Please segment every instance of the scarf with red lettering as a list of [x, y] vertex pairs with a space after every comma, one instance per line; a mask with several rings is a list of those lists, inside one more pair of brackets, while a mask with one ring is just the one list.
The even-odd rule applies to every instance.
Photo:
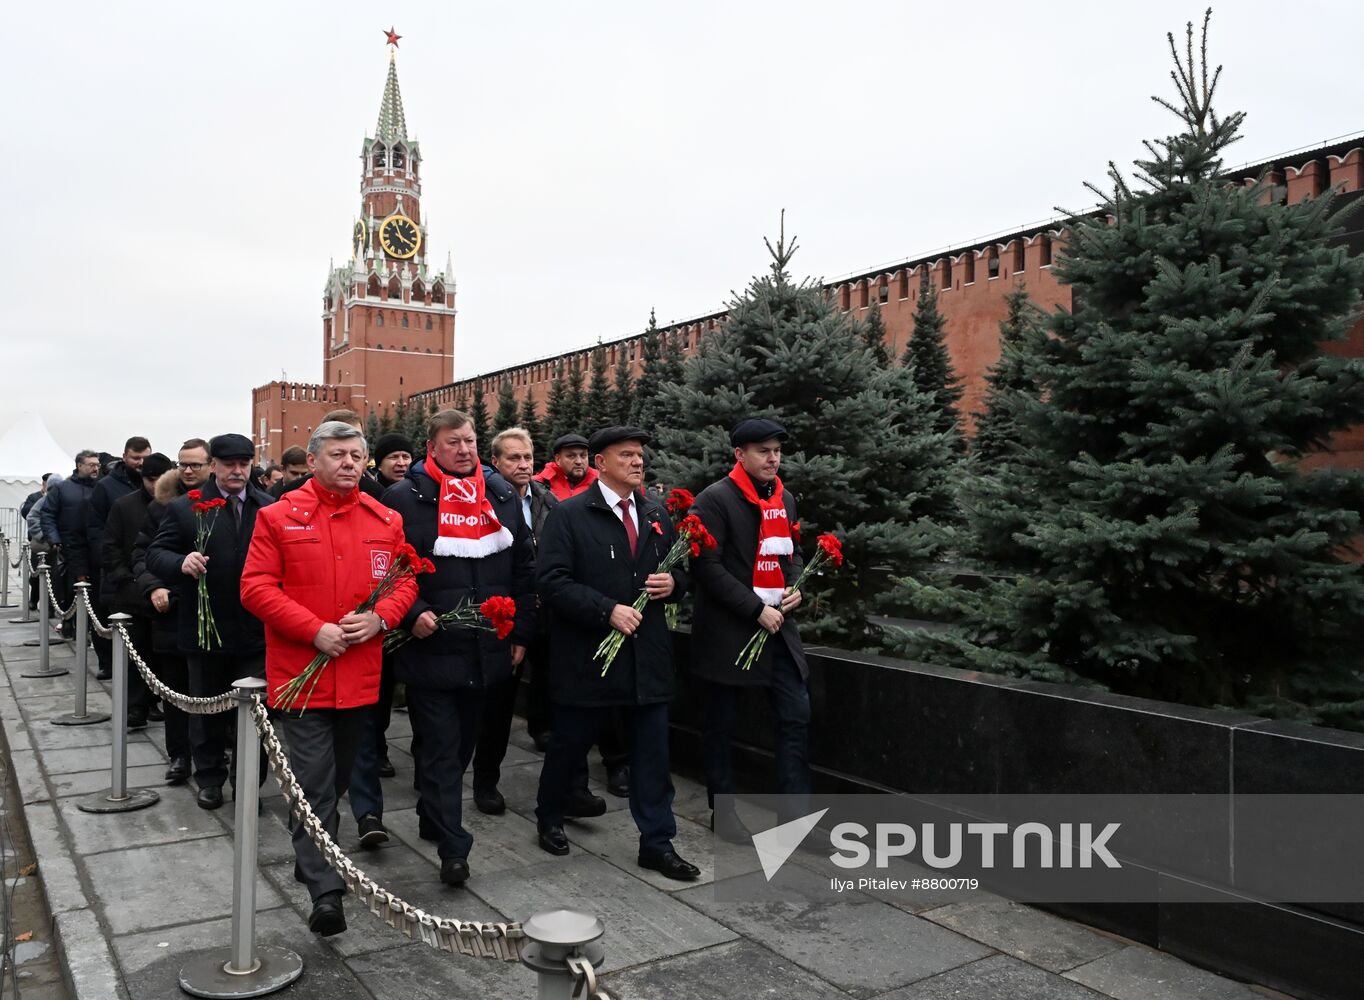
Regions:
[[754, 565], [752, 590], [766, 604], [775, 606], [780, 604], [785, 590], [785, 581], [778, 556], [793, 554], [793, 546], [781, 481], [778, 477], [771, 498], [765, 499], [759, 496], [750, 477], [743, 469], [738, 462], [728, 475], [746, 499], [758, 507], [760, 518], [757, 552]]
[[498, 552], [510, 546], [513, 540], [510, 530], [500, 524], [485, 493], [485, 481], [481, 463], [476, 460], [473, 473], [465, 477], [452, 476], [444, 472], [429, 456], [424, 462], [423, 469], [437, 484], [438, 512], [438, 534], [433, 547], [433, 555], [479, 558]]

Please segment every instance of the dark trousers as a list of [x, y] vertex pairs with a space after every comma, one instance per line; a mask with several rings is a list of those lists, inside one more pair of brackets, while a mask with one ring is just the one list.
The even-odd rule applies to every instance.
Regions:
[[[92, 626], [89, 632], [96, 655], [100, 673], [109, 673], [112, 667], [112, 639], [100, 636]], [[89, 590], [90, 602], [96, 616], [103, 625], [108, 626], [111, 610], [100, 596], [98, 578], [92, 575], [90, 579], [91, 586]], [[150, 644], [139, 646], [139, 651], [144, 653]], [[129, 664], [130, 673], [135, 671], [135, 667]], [[129, 705], [135, 704], [130, 698]]]
[[[224, 712], [211, 715], [193, 715], [190, 720], [189, 732], [196, 781], [200, 787], [221, 787], [228, 777], [227, 753], [236, 712]], [[247, 676], [265, 677], [264, 653], [241, 654], [195, 651], [188, 654], [189, 693], [194, 696], [209, 697], [221, 694], [231, 689], [234, 681]], [[262, 754], [262, 781], [267, 764]]]
[[371, 814], [381, 818], [383, 814], [383, 796], [379, 773], [380, 762], [389, 759], [386, 734], [391, 717], [394, 687], [393, 670], [389, 655], [383, 657], [378, 702], [367, 708], [364, 729], [355, 757], [349, 784], [349, 797], [352, 814], [356, 820]]
[[[669, 765], [668, 704], [623, 707], [630, 740], [629, 760], [631, 771], [629, 803], [632, 816], [640, 833], [640, 852], [654, 855], [670, 850], [676, 827], [672, 806], [674, 794]], [[540, 778], [536, 815], [542, 825], [562, 825], [564, 804], [575, 784], [575, 778], [593, 741], [597, 739], [615, 706], [574, 706], [555, 704], [554, 726]]]
[[[190, 725], [190, 716], [168, 700], [163, 705], [166, 747], [167, 755], [172, 759], [191, 756]], [[178, 651], [153, 649], [152, 670], [162, 682], [177, 692], [189, 692], [188, 665], [186, 657]]]
[[[783, 812], [799, 816], [800, 802], [810, 793], [811, 783], [808, 761], [808, 731], [811, 715], [808, 685], [784, 642], [779, 638], [770, 644], [774, 656], [772, 681], [766, 692], [775, 723], [776, 788], [779, 795], [792, 797], [789, 808], [783, 807]], [[735, 793], [731, 759], [731, 747], [736, 725], [738, 702], [744, 688], [709, 682], [705, 690], [704, 759], [708, 799], [713, 808], [715, 795]]]
[[475, 753], [472, 762], [474, 791], [491, 791], [496, 789], [500, 778], [500, 767], [505, 758], [519, 684], [517, 671], [509, 677], [486, 688], [483, 711]]
[[[339, 826], [339, 799], [346, 793], [357, 748], [361, 740], [369, 707], [349, 709], [310, 708], [302, 713], [279, 713], [287, 739], [290, 765], [309, 805], [331, 837], [336, 840]], [[330, 867], [316, 848], [301, 822], [295, 822], [292, 837], [298, 868], [314, 902], [326, 893], [345, 890], [345, 882]]]
[[415, 687], [408, 685], [408, 712], [413, 728], [419, 798], [417, 808], [418, 816], [436, 827], [438, 835], [437, 850], [440, 858], [468, 858], [474, 840], [462, 824], [463, 777], [476, 749], [485, 693], [482, 689], [440, 690]]
[[534, 737], [552, 730], [553, 706], [550, 694], [549, 679], [549, 645], [546, 637], [537, 637], [529, 648], [526, 659], [529, 663], [527, 718], [528, 731]]
[[[155, 674], [156, 657], [153, 649], [151, 620], [135, 614], [125, 625], [126, 630], [133, 647]], [[127, 704], [129, 711], [139, 710], [145, 713], [155, 703], [155, 699], [133, 660], [130, 651], [127, 666]], [[167, 753], [170, 754], [168, 735]], [[102, 621], [107, 621], [106, 616], [101, 616]], [[184, 691], [183, 687], [176, 690]], [[104, 642], [111, 643], [111, 639]]]

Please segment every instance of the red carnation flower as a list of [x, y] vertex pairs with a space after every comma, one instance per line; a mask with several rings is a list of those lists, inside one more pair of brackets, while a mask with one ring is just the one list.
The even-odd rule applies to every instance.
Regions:
[[692, 542], [690, 546], [690, 553], [693, 559], [700, 556], [701, 547], [697, 542]]
[[660, 523], [656, 521], [651, 522], [652, 529], [655, 534], [662, 535], [663, 533], [662, 528]]
[[838, 567], [843, 564], [844, 559], [841, 542], [837, 537], [831, 534], [821, 534], [816, 540], [819, 547], [824, 553], [833, 566]]
[[422, 558], [420, 573], [434, 573], [436, 570], [433, 560]]
[[800, 542], [801, 523], [798, 520], [791, 525], [790, 532], [791, 537], [796, 543]]
[[186, 496], [193, 501], [199, 501], [202, 497], [202, 491], [198, 489], [194, 489], [187, 492]]
[[674, 515], [684, 514], [695, 503], [695, 496], [689, 491], [682, 488], [675, 488], [669, 492], [665, 501], [665, 505], [669, 512]]

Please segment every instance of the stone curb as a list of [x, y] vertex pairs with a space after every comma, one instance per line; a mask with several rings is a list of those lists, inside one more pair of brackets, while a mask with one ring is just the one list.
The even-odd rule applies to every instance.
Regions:
[[[12, 743], [7, 754], [21, 792], [20, 816], [26, 827], [33, 850], [46, 903], [52, 918], [54, 940], [62, 963], [64, 976], [75, 1000], [105, 1000], [128, 997], [112, 954], [73, 861], [71, 848], [62, 832], [54, 800], [47, 793], [46, 776], [38, 762], [38, 752], [15, 752]], [[6, 674], [0, 689], [0, 714], [4, 721], [6, 742], [15, 734], [26, 747], [30, 745], [25, 723], [19, 720], [18, 705]], [[43, 789], [40, 795], [25, 795], [22, 789]]]

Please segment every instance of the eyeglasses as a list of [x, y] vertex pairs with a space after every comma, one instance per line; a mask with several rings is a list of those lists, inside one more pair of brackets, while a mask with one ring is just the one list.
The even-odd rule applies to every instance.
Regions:
[[205, 467], [206, 463], [180, 462], [176, 464], [179, 469], [192, 471], [201, 469]]

